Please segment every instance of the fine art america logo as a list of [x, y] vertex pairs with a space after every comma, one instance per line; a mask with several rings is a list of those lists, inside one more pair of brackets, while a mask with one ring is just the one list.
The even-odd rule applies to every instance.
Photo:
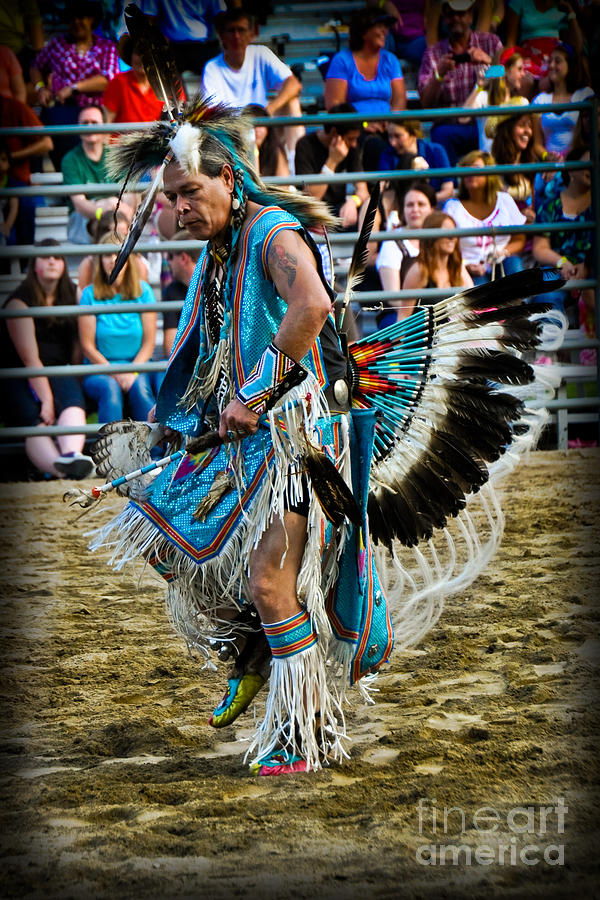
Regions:
[[439, 807], [435, 798], [420, 798], [417, 805], [418, 833], [425, 842], [416, 848], [416, 861], [425, 866], [452, 866], [489, 865], [514, 866], [519, 865], [534, 866], [539, 865], [564, 866], [564, 844], [550, 841], [564, 833], [566, 814], [569, 810], [560, 796], [554, 806], [516, 806], [502, 812], [489, 805], [481, 806], [471, 814], [460, 807]]

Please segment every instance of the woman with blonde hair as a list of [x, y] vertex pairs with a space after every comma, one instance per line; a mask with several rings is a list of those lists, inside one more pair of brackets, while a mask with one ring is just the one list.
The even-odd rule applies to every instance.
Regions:
[[[494, 157], [485, 151], [473, 150], [459, 161], [459, 166], [482, 169], [481, 173], [461, 176], [458, 197], [447, 201], [443, 208], [444, 212], [453, 218], [459, 228], [468, 228], [510, 226], [523, 225], [527, 221], [508, 192], [502, 190], [502, 182], [498, 175], [485, 173], [486, 166], [496, 165]], [[460, 238], [460, 249], [468, 270], [476, 285], [491, 280], [496, 264], [502, 263], [505, 275], [522, 270], [523, 265], [519, 255], [525, 246], [525, 234], [515, 234], [466, 236]]]
[[[155, 298], [150, 285], [140, 279], [135, 253], [130, 256], [112, 285], [108, 280], [117, 256], [117, 239], [111, 234], [104, 236], [99, 243], [107, 244], [107, 253], [96, 258], [92, 283], [83, 290], [80, 302], [82, 306], [104, 307], [107, 311], [98, 315], [82, 315], [79, 319], [79, 334], [85, 362], [93, 364], [143, 363], [150, 360], [155, 349], [156, 331], [156, 314], [152, 312], [110, 313], [110, 306], [121, 302], [144, 303], [154, 302]], [[145, 421], [155, 401], [149, 373], [134, 373], [98, 374], [85, 377], [83, 383], [85, 393], [98, 404], [98, 418], [101, 423], [122, 419], [126, 398], [134, 420]]]
[[[473, 281], [463, 261], [457, 236], [447, 236], [435, 237], [420, 238], [420, 251], [407, 273], [403, 285], [404, 289], [449, 288], [472, 287]], [[442, 211], [434, 210], [424, 221], [423, 228], [449, 229], [457, 227], [454, 219]], [[413, 311], [416, 299], [409, 308], [406, 304], [403, 310], [403, 317]]]
[[[503, 105], [510, 102], [512, 98], [523, 96], [526, 89], [526, 74], [523, 57], [517, 48], [513, 48], [503, 51], [498, 64], [491, 65], [478, 79], [474, 89], [465, 102], [464, 106], [479, 109]], [[491, 152], [491, 140], [487, 133], [487, 124], [489, 119], [479, 115], [477, 122], [479, 141], [479, 149]]]
[[[89, 221], [87, 225], [87, 229], [93, 243], [100, 243], [103, 237], [108, 234], [115, 233], [121, 241], [126, 237], [129, 226], [131, 222], [131, 218], [120, 210], [116, 211], [106, 210], [99, 217]], [[77, 292], [79, 298], [85, 287], [92, 283], [94, 272], [95, 258], [91, 254], [82, 259], [78, 269], [77, 280]], [[136, 254], [140, 279], [148, 281], [148, 265], [142, 254]]]

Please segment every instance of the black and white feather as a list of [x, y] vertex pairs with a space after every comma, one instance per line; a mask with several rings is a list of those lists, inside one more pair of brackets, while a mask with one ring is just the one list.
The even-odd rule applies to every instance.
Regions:
[[518, 353], [536, 348], [541, 330], [539, 314], [550, 308], [542, 303], [527, 305], [522, 299], [557, 289], [565, 282], [555, 269], [531, 269], [459, 293], [432, 306], [419, 306], [408, 318], [349, 346], [355, 407], [374, 407], [378, 412], [368, 508], [371, 538], [391, 549], [394, 539], [410, 547], [430, 538], [436, 529], [444, 528], [448, 518], [459, 514], [466, 504], [468, 495], [479, 490], [489, 477], [488, 466], [498, 460], [519, 432], [524, 403], [510, 393], [510, 388], [533, 382], [534, 372]]
[[[155, 446], [163, 442], [165, 438], [165, 427], [157, 423], [151, 424], [129, 420], [122, 420], [105, 424], [100, 430], [97, 439], [92, 446], [90, 452], [98, 474], [111, 481], [122, 477], [137, 469], [149, 465], [152, 461], [151, 452]], [[161, 471], [157, 469], [115, 488], [121, 496], [126, 496], [139, 500], [146, 499], [148, 487]]]

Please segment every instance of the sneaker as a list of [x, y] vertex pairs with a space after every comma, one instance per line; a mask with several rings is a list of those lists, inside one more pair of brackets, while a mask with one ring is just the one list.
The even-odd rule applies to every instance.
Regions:
[[71, 452], [58, 457], [54, 462], [54, 467], [59, 474], [63, 477], [79, 480], [89, 477], [94, 471], [95, 467], [92, 459], [78, 452]]

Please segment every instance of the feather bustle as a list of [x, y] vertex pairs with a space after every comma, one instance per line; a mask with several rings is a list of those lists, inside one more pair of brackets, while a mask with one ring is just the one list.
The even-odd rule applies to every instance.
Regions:
[[409, 547], [429, 538], [435, 530], [444, 527], [447, 517], [458, 515], [473, 492], [479, 491], [489, 478], [490, 468], [528, 425], [520, 425], [524, 402], [508, 393], [503, 385], [528, 385], [534, 378], [534, 370], [514, 352], [535, 349], [540, 340], [540, 326], [534, 318], [548, 311], [547, 303], [523, 304], [523, 298], [553, 289], [563, 282], [553, 270], [531, 270], [479, 287], [470, 289], [429, 307], [418, 308], [411, 317], [351, 346], [351, 374], [360, 407], [374, 407], [382, 413], [376, 426], [375, 456], [368, 507], [372, 538], [391, 549], [394, 538]]

